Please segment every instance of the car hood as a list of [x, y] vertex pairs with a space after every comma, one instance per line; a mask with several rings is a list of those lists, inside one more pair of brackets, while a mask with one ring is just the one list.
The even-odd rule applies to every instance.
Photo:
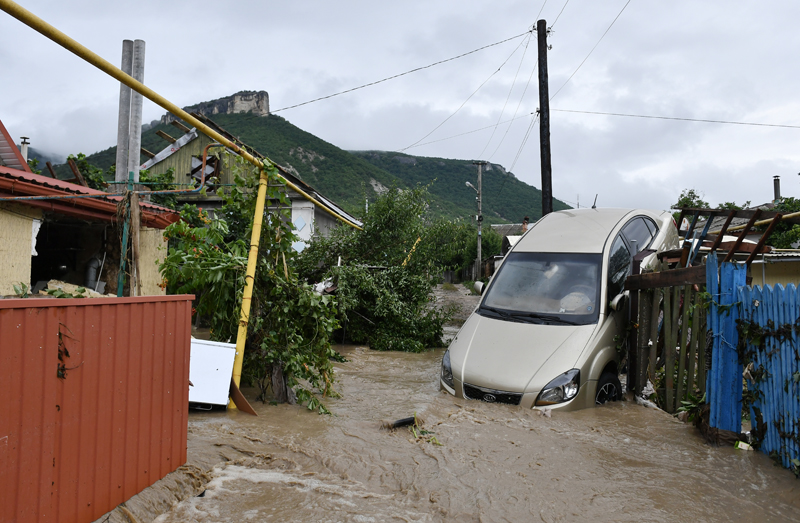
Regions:
[[453, 372], [462, 382], [481, 387], [510, 392], [538, 392], [550, 381], [562, 373], [575, 367], [577, 361], [598, 324], [576, 326], [532, 324], [507, 321], [486, 317], [473, 313], [450, 345], [450, 355]]

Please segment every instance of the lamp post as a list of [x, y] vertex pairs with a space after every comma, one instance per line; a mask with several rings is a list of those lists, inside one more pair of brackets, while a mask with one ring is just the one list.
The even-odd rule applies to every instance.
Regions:
[[478, 213], [477, 217], [478, 225], [477, 250], [477, 274], [475, 278], [477, 280], [482, 274], [481, 268], [482, 262], [482, 223], [483, 219], [482, 212], [482, 167], [488, 162], [482, 161], [473, 161], [472, 163], [478, 166], [478, 187], [476, 188], [467, 180], [466, 185], [476, 191], [477, 195], [476, 199], [478, 204]]

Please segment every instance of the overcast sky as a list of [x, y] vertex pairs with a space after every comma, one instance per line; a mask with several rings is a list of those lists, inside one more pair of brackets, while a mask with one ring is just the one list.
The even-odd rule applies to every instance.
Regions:
[[[589, 205], [598, 193], [598, 205], [668, 209], [686, 187], [698, 190], [713, 205], [726, 201], [762, 203], [772, 199], [772, 176], [781, 175], [784, 196], [799, 196], [800, 128], [729, 125], [560, 112], [556, 109], [800, 126], [800, 1], [774, 1], [539, 0], [367, 1], [139, 1], [130, 3], [82, 0], [27, 0], [23, 6], [118, 66], [123, 38], [146, 40], [145, 84], [182, 107], [247, 90], [268, 90], [273, 111], [443, 60], [530, 30], [540, 14], [553, 29], [549, 39], [553, 196], [573, 204]], [[541, 188], [538, 122], [524, 141], [538, 104], [535, 34], [529, 43], [525, 36], [395, 80], [276, 114], [345, 150], [401, 150], [419, 141], [420, 145], [405, 150], [408, 154], [465, 159], [482, 159], [503, 165], [527, 183]], [[29, 136], [34, 148], [53, 153], [92, 153], [115, 144], [119, 83], [8, 15], [0, 11], [0, 118], [14, 138]], [[165, 111], [145, 99], [143, 122], [159, 118]]]

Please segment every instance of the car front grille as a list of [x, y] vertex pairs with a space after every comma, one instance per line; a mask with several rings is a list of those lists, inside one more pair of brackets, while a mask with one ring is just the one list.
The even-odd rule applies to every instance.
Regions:
[[464, 383], [463, 387], [464, 395], [467, 399], [475, 399], [493, 403], [501, 403], [513, 405], [519, 405], [522, 397], [522, 393], [516, 393], [496, 390], [479, 387]]

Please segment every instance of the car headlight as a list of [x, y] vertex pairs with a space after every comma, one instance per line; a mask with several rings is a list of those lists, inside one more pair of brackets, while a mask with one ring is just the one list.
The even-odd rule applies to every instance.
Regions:
[[565, 402], [574, 398], [578, 393], [580, 382], [580, 373], [579, 369], [572, 369], [557, 377], [546, 385], [539, 395], [534, 406], [546, 406]]
[[443, 382], [452, 388], [454, 388], [454, 381], [452, 372], [451, 368], [449, 348], [445, 353], [442, 360], [441, 371], [441, 378]]

